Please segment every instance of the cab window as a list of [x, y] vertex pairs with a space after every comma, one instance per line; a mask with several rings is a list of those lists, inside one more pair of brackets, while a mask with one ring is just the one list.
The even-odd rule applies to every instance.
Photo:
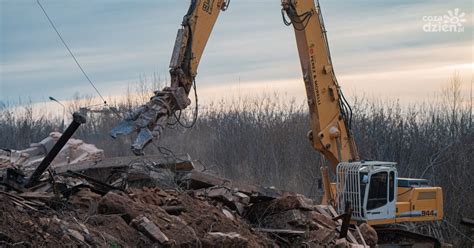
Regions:
[[388, 173], [386, 172], [380, 172], [373, 174], [370, 178], [368, 199], [367, 202], [367, 210], [371, 210], [383, 206], [387, 203], [388, 189], [387, 190], [388, 184]]
[[395, 179], [395, 174], [392, 170], [389, 175], [389, 202], [392, 202], [394, 200], [395, 182], [394, 183]]

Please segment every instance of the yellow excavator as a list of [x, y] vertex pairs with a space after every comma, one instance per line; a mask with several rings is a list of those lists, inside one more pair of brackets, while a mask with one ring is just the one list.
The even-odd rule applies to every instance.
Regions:
[[294, 27], [310, 113], [312, 128], [308, 136], [314, 148], [322, 153], [336, 173], [336, 183], [330, 183], [327, 167], [322, 168], [324, 193], [323, 204], [331, 204], [336, 205], [339, 212], [343, 212], [346, 203], [350, 202], [352, 209], [352, 219], [361, 222], [366, 222], [372, 225], [387, 224], [402, 222], [427, 221], [441, 220], [443, 216], [443, 197], [441, 188], [428, 186], [427, 180], [421, 179], [399, 178], [395, 162], [368, 161], [360, 160], [351, 130], [351, 110], [340, 88], [334, 73], [324, 24], [319, 4], [315, 5], [314, 0], [282, 0], [282, 7], [289, 19], [285, 23]]
[[[336, 182], [331, 184], [327, 165], [322, 167], [324, 193], [323, 204], [331, 204], [337, 208], [339, 213], [343, 213], [348, 203], [352, 209], [352, 221], [358, 223], [365, 222], [371, 225], [380, 225], [404, 222], [431, 221], [443, 219], [443, 197], [441, 188], [429, 186], [426, 179], [399, 178], [395, 162], [387, 162], [360, 160], [351, 129], [352, 111], [343, 94], [335, 76], [320, 6], [312, 0], [282, 0], [282, 15], [285, 24], [294, 28], [311, 121], [311, 129], [308, 134], [309, 139], [315, 149], [323, 154], [335, 174]], [[111, 137], [135, 132], [139, 133], [132, 145], [132, 150], [136, 155], [141, 155], [145, 146], [161, 136], [168, 121], [173, 116], [180, 122], [181, 111], [192, 103], [188, 97], [193, 88], [196, 96], [195, 79], [199, 63], [214, 25], [220, 13], [228, 8], [230, 0], [193, 0], [178, 32], [170, 64], [171, 84], [160, 91], [156, 91], [150, 101], [134, 111], [123, 121], [111, 131]]]

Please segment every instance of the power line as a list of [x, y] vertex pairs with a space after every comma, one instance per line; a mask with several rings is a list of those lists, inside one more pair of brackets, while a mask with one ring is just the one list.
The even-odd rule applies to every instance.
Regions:
[[59, 32], [51, 19], [44, 8], [40, 2], [40, 0], [36, 0], [37, 3], [42, 10], [44, 14], [48, 20], [51, 26], [54, 30], [69, 53], [81, 71], [84, 76], [90, 84], [94, 89], [98, 95], [103, 101], [105, 106], [106, 105], [108, 104], [97, 88], [92, 81], [88, 76], [80, 64], [63, 38]]

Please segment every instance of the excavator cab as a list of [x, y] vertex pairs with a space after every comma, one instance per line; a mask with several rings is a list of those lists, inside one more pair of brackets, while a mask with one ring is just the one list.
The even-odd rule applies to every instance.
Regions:
[[337, 204], [339, 212], [343, 212], [345, 205], [349, 202], [353, 210], [352, 219], [358, 221], [366, 221], [382, 219], [390, 219], [396, 217], [396, 212], [397, 176], [396, 163], [389, 162], [369, 161], [362, 161], [358, 162], [341, 162], [337, 167], [337, 180], [336, 184], [338, 195], [337, 200]]
[[443, 214], [442, 195], [442, 191], [440, 187], [435, 187], [429, 186], [427, 179], [398, 178], [396, 163], [392, 162], [368, 161], [362, 161], [358, 162], [342, 162], [338, 164], [336, 174], [337, 180], [335, 185], [337, 194], [336, 202], [339, 213], [343, 213], [346, 205], [350, 203], [352, 210], [352, 219], [357, 222], [367, 222], [370, 224], [386, 224], [409, 221], [430, 221], [442, 219]]

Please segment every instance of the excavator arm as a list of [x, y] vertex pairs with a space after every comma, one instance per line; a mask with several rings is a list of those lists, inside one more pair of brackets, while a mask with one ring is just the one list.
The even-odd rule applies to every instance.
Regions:
[[342, 93], [334, 73], [323, 20], [320, 9], [319, 4], [315, 5], [314, 0], [282, 0], [282, 16], [286, 25], [293, 25], [297, 44], [310, 113], [311, 123], [311, 129], [308, 136], [314, 148], [322, 153], [332, 166], [334, 171], [339, 162], [346, 162], [358, 160], [358, 153], [350, 130], [351, 122], [351, 110]]
[[197, 74], [197, 69], [203, 53], [215, 23], [221, 10], [226, 10], [229, 4], [223, 0], [192, 0], [188, 11], [183, 19], [182, 28], [178, 32], [170, 64], [171, 83], [171, 87], [183, 87], [188, 95]]
[[155, 91], [149, 102], [137, 108], [126, 116], [118, 125], [111, 130], [110, 134], [114, 139], [120, 135], [127, 135], [135, 131], [138, 134], [132, 145], [132, 151], [137, 155], [144, 155], [143, 149], [155, 138], [158, 139], [163, 133], [169, 119], [174, 115], [179, 120], [180, 116], [175, 113], [184, 109], [190, 105], [191, 101], [188, 96], [195, 83], [195, 78], [197, 74], [197, 69], [206, 45], [219, 14], [227, 9], [230, 0], [191, 0], [190, 6], [186, 14], [183, 19], [182, 26], [178, 31], [172, 56], [170, 63], [171, 84], [160, 91]]

